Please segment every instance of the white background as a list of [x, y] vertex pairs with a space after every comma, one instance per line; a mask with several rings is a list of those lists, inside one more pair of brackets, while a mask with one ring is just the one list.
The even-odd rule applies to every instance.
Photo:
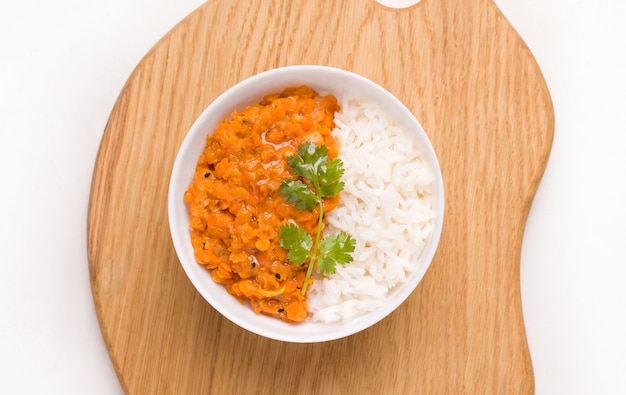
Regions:
[[[148, 50], [175, 24], [201, 4], [201, 0], [114, 0], [91, 2], [75, 0], [35, 1], [1, 0], [0, 13], [0, 394], [118, 394], [122, 392], [99, 330], [90, 289], [86, 251], [86, 219], [91, 177], [99, 142], [112, 107], [129, 74]], [[549, 163], [530, 213], [522, 249], [521, 280], [525, 321], [535, 372], [537, 394], [626, 394], [626, 150], [626, 0], [495, 0], [497, 4], [530, 47], [544, 73], [554, 104], [556, 119], [555, 138]]]

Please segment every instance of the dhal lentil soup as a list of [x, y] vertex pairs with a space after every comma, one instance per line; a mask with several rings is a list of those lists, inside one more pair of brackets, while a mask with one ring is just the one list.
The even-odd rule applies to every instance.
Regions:
[[[297, 209], [294, 205], [285, 201], [278, 191], [282, 181], [292, 176], [286, 158], [294, 154], [298, 146], [307, 141], [327, 146], [329, 158], [337, 158], [339, 147], [331, 132], [335, 126], [334, 115], [340, 108], [334, 95], [322, 96], [305, 85], [286, 89], [280, 93], [265, 96], [262, 101], [235, 112], [221, 122], [212, 134], [207, 135], [205, 148], [198, 161], [192, 183], [184, 195], [190, 215], [191, 240], [196, 261], [208, 269], [214, 281], [225, 286], [227, 291], [244, 303], [249, 302], [255, 312], [279, 318], [288, 322], [303, 322], [309, 315], [305, 296], [301, 293], [308, 265], [299, 266], [289, 262], [286, 250], [279, 246], [278, 230], [282, 224], [294, 223], [314, 236], [319, 218], [319, 208], [310, 211]], [[332, 210], [340, 202], [338, 197], [324, 199], [324, 212]]]

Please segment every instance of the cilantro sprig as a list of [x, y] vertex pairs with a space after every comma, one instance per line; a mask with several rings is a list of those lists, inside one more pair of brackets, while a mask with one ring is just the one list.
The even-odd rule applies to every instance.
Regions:
[[279, 245], [289, 251], [287, 257], [293, 264], [302, 265], [309, 259], [309, 264], [301, 293], [305, 295], [314, 265], [322, 273], [335, 274], [337, 264], [345, 265], [353, 260], [352, 254], [355, 248], [356, 240], [344, 232], [334, 235], [328, 235], [322, 238], [321, 233], [323, 225], [324, 211], [323, 198], [334, 197], [345, 187], [340, 177], [344, 174], [343, 163], [340, 159], [329, 159], [326, 145], [317, 146], [310, 142], [306, 142], [298, 148], [297, 154], [288, 157], [287, 161], [293, 173], [299, 177], [298, 179], [286, 179], [280, 184], [279, 191], [287, 202], [293, 203], [300, 210], [313, 210], [316, 206], [320, 208], [315, 241], [307, 231], [291, 223], [281, 226], [279, 230]]

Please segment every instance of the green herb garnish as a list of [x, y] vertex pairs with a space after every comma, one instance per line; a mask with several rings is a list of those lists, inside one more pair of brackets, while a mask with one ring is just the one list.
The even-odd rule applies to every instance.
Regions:
[[355, 250], [356, 240], [344, 232], [334, 235], [329, 235], [321, 239], [321, 233], [324, 215], [323, 198], [328, 197], [335, 197], [343, 189], [344, 184], [340, 179], [344, 172], [342, 160], [336, 159], [329, 159], [327, 146], [317, 146], [309, 141], [299, 146], [297, 154], [288, 157], [287, 161], [293, 173], [300, 177], [299, 179], [286, 179], [281, 184], [279, 190], [287, 202], [294, 203], [299, 210], [312, 210], [318, 205], [319, 215], [316, 235], [314, 243], [307, 231], [293, 224], [282, 225], [279, 230], [279, 245], [288, 250], [288, 259], [295, 264], [302, 265], [309, 259], [309, 265], [302, 290], [303, 296], [306, 292], [313, 267], [317, 264], [318, 270], [322, 273], [334, 274], [336, 270], [336, 264], [346, 264], [353, 260], [351, 253]]

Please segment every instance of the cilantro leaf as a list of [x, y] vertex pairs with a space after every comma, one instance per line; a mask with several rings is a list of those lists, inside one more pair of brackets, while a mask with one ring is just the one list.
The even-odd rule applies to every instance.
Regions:
[[298, 180], [286, 179], [280, 184], [279, 191], [286, 201], [291, 203], [295, 203], [296, 207], [301, 210], [311, 210], [319, 203], [319, 199], [304, 182]]
[[298, 154], [287, 157], [287, 161], [295, 174], [308, 180], [314, 183], [319, 178], [320, 169], [328, 160], [328, 149], [323, 145], [317, 148], [313, 142], [304, 142], [298, 149]]
[[310, 142], [306, 142], [298, 147], [297, 154], [287, 157], [287, 161], [293, 173], [302, 179], [287, 179], [282, 182], [279, 188], [279, 192], [287, 202], [294, 203], [299, 210], [312, 210], [319, 205], [319, 214], [316, 234], [314, 243], [309, 233], [293, 224], [281, 226], [279, 230], [279, 245], [288, 250], [287, 258], [296, 264], [303, 265], [309, 258], [309, 263], [301, 292], [305, 296], [313, 267], [317, 265], [318, 269], [321, 273], [335, 273], [337, 264], [345, 264], [351, 262], [356, 243], [355, 239], [345, 233], [321, 237], [324, 216], [323, 197], [335, 197], [345, 187], [340, 177], [344, 174], [343, 163], [340, 159], [329, 159], [327, 147], [323, 145], [318, 147]]
[[293, 224], [290, 223], [279, 227], [279, 245], [288, 250], [288, 259], [294, 263], [300, 265], [304, 264], [310, 253], [310, 250], [313, 244], [311, 236], [303, 229]]
[[322, 273], [327, 273], [332, 274], [336, 273], [336, 264], [340, 264], [343, 265], [347, 263], [352, 262], [353, 258], [351, 254], [355, 250], [356, 242], [354, 238], [343, 232], [335, 235], [329, 235], [323, 238], [320, 244], [317, 264], [318, 270]]
[[335, 197], [344, 187], [344, 183], [340, 180], [344, 172], [342, 160], [337, 159], [332, 159], [327, 161], [327, 163], [319, 168], [319, 194], [324, 197]]

